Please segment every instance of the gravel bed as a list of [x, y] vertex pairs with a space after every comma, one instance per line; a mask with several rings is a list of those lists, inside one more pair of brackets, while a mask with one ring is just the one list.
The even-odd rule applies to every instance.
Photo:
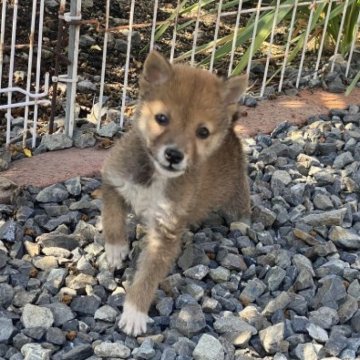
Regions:
[[101, 233], [99, 179], [74, 178], [44, 189], [30, 187], [19, 189], [2, 179], [0, 187], [0, 359], [20, 360], [113, 359], [203, 360], [300, 359], [360, 359], [360, 210], [358, 206], [360, 183], [360, 106], [353, 105], [346, 110], [332, 110], [329, 114], [310, 117], [303, 129], [283, 122], [271, 134], [245, 140], [249, 159], [249, 175], [252, 189], [253, 221], [250, 227], [240, 223], [225, 224], [215, 213], [199, 227], [185, 233], [183, 251], [171, 273], [162, 283], [150, 312], [153, 322], [144, 336], [134, 338], [124, 335], [117, 326], [126, 290], [134, 273], [135, 262], [140, 250], [144, 230], [133, 217], [129, 217], [129, 237], [132, 242], [131, 256], [125, 268], [112, 273], [107, 268]]

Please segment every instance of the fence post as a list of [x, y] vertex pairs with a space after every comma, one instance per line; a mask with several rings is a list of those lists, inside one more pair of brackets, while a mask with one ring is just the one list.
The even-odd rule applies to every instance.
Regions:
[[68, 56], [69, 63], [67, 72], [68, 76], [67, 88], [66, 105], [65, 132], [69, 137], [73, 136], [74, 123], [75, 119], [75, 105], [76, 95], [77, 79], [78, 59], [79, 45], [80, 29], [80, 25], [79, 21], [81, 18], [81, 0], [71, 0], [70, 5], [70, 12], [68, 17], [65, 17], [65, 21], [69, 21], [69, 33]]

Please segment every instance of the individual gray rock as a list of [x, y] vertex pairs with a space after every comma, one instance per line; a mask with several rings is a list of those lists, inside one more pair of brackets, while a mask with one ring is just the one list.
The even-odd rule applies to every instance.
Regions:
[[4, 240], [8, 242], [14, 243], [16, 239], [16, 231], [17, 225], [15, 221], [11, 219], [10, 219], [0, 226], [0, 240]]
[[350, 231], [339, 226], [333, 226], [330, 231], [329, 234], [329, 239], [333, 241], [335, 245], [342, 247], [346, 249], [350, 249], [359, 250], [360, 248], [360, 236]]
[[329, 329], [333, 326], [339, 323], [339, 317], [336, 310], [335, 309], [324, 306], [325, 307], [320, 307], [320, 308], [309, 313], [309, 320], [313, 323], [324, 329]]
[[5, 152], [0, 150], [0, 172], [3, 171], [7, 170], [11, 161], [11, 154], [9, 152], [5, 151]]
[[212, 280], [213, 280], [218, 283], [225, 282], [229, 280], [230, 276], [230, 270], [224, 267], [220, 266], [214, 269], [210, 269], [210, 273], [209, 274]]
[[272, 174], [271, 183], [271, 188], [273, 192], [274, 196], [276, 196], [281, 195], [285, 188], [290, 184], [292, 180], [291, 177], [287, 171], [283, 170], [277, 170]]
[[74, 139], [74, 145], [75, 147], [83, 149], [84, 148], [92, 147], [96, 144], [96, 140], [93, 133], [91, 132], [79, 132], [75, 134]]
[[312, 323], [309, 323], [306, 329], [311, 337], [312, 338], [318, 342], [323, 343], [325, 343], [328, 339], [329, 338], [327, 332], [319, 326]]
[[338, 335], [331, 335], [324, 347], [327, 353], [332, 356], [338, 356], [341, 352], [341, 351], [347, 347], [347, 338], [344, 336], [340, 335], [336, 334]]
[[41, 346], [41, 344], [31, 343], [29, 343], [24, 345], [21, 349], [21, 353], [24, 357], [24, 359], [29, 360], [39, 360], [37, 359], [46, 360], [50, 360], [50, 356], [52, 352], [50, 349], [47, 349]]
[[347, 151], [337, 156], [333, 164], [334, 168], [338, 169], [342, 169], [343, 168], [354, 161], [354, 159], [351, 152], [349, 151]]
[[358, 298], [355, 298], [349, 295], [348, 294], [344, 301], [340, 304], [338, 311], [339, 318], [341, 323], [343, 324], [350, 320], [358, 310]]
[[208, 266], [209, 262], [209, 258], [206, 256], [205, 252], [200, 246], [196, 245], [188, 245], [190, 246], [186, 246], [181, 256], [179, 257], [178, 262], [178, 266], [184, 271], [192, 267], [200, 264]]
[[321, 210], [329, 210], [333, 208], [333, 205], [331, 200], [330, 197], [324, 194], [319, 193], [315, 195], [313, 201], [315, 208]]
[[245, 305], [246, 305], [253, 302], [261, 295], [262, 295], [266, 288], [266, 286], [261, 280], [257, 279], [252, 279], [254, 280], [249, 280], [242, 292], [241, 291], [240, 297], [240, 301]]
[[54, 317], [50, 309], [30, 304], [26, 304], [24, 307], [21, 318], [21, 321], [25, 328], [38, 327], [49, 328], [53, 325], [54, 321]]
[[96, 40], [94, 38], [87, 34], [85, 34], [80, 36], [80, 41], [79, 39], [80, 46], [88, 47], [95, 44], [96, 42]]
[[279, 352], [283, 352], [287, 351], [289, 343], [285, 339], [284, 341], [285, 335], [285, 329], [284, 324], [282, 322], [275, 325], [267, 327], [259, 332], [259, 336], [261, 344], [266, 352], [272, 354]]
[[85, 315], [94, 315], [96, 311], [99, 307], [101, 302], [97, 297], [93, 296], [82, 296], [74, 298], [74, 299], [71, 304], [71, 309], [76, 312]]
[[118, 131], [119, 133], [120, 127], [114, 122], [112, 121], [107, 124], [102, 126], [98, 131], [97, 134], [103, 137], [105, 137], [112, 138]]
[[302, 221], [307, 224], [313, 226], [334, 225], [342, 225], [345, 215], [347, 211], [344, 207], [342, 209], [327, 211], [326, 212], [309, 214], [302, 218]]
[[191, 337], [196, 334], [200, 332], [206, 325], [205, 317], [203, 313], [200, 305], [194, 304], [185, 305], [180, 311], [175, 318], [172, 319], [173, 323], [173, 327], [186, 336]]
[[224, 351], [220, 341], [211, 335], [203, 334], [200, 339], [194, 350], [193, 355], [194, 360], [223, 360], [225, 355], [224, 356]]
[[145, 338], [140, 347], [133, 350], [132, 355], [137, 359], [152, 359], [154, 356], [156, 352], [154, 348], [154, 341], [150, 338]]
[[45, 286], [51, 293], [56, 293], [63, 285], [65, 281], [65, 277], [66, 277], [68, 272], [67, 269], [61, 268], [57, 268], [59, 269], [50, 269], [50, 271], [46, 281]]
[[114, 48], [122, 53], [126, 53], [127, 50], [128, 42], [122, 39], [115, 39], [115, 43]]
[[114, 342], [115, 343], [109, 342], [101, 342], [101, 343], [97, 345], [94, 348], [94, 354], [101, 358], [121, 358], [125, 359], [129, 357], [131, 352], [129, 348], [126, 346], [120, 343]]
[[265, 277], [265, 283], [267, 284], [269, 291], [273, 291], [277, 290], [280, 286], [286, 275], [286, 271], [280, 267], [277, 266], [273, 266], [267, 273]]
[[344, 92], [346, 89], [346, 87], [341, 79], [342, 78], [338, 75], [334, 79], [327, 83], [327, 88], [329, 92], [336, 93], [344, 93]]
[[43, 136], [41, 142], [40, 146], [44, 147], [46, 149], [51, 151], [55, 150], [59, 150], [72, 147], [73, 143], [72, 139], [70, 138], [66, 135], [62, 133], [56, 133], [52, 134], [47, 134]]
[[26, 221], [34, 212], [34, 208], [27, 206], [22, 206], [17, 210], [16, 215], [16, 220], [22, 223]]
[[60, 202], [68, 198], [69, 196], [68, 192], [65, 187], [61, 184], [55, 184], [45, 188], [38, 193], [36, 197], [36, 201], [43, 203], [56, 202]]
[[0, 283], [0, 306], [4, 308], [6, 308], [11, 305], [12, 301], [14, 297], [15, 292], [13, 288], [13, 287], [8, 284], [4, 283]]
[[287, 292], [283, 291], [277, 296], [277, 297], [269, 301], [266, 305], [262, 312], [263, 316], [269, 316], [280, 310], [285, 310], [288, 305], [289, 305], [291, 301], [291, 297], [290, 296]]
[[65, 324], [65, 323], [74, 319], [75, 315], [68, 305], [65, 304], [60, 302], [61, 303], [55, 303], [45, 304], [44, 307], [48, 308], [51, 312], [53, 316], [54, 320], [54, 324], [56, 327], [60, 327]]
[[313, 274], [309, 269], [303, 268], [305, 269], [301, 269], [298, 275], [294, 284], [294, 289], [297, 291], [304, 290], [310, 288], [314, 288], [315, 286], [314, 280], [313, 278]]
[[266, 227], [271, 227], [275, 221], [277, 217], [276, 213], [275, 213], [269, 209], [261, 205], [257, 205], [253, 210], [252, 215], [253, 219], [256, 219], [256, 221], [260, 222]]
[[174, 349], [170, 347], [166, 347], [163, 352], [160, 360], [175, 360], [177, 356], [177, 355]]
[[168, 316], [172, 313], [174, 305], [174, 300], [170, 297], [165, 297], [159, 300], [156, 305], [156, 309], [159, 311], [160, 315], [164, 316]]
[[84, 360], [88, 358], [93, 355], [94, 352], [92, 347], [88, 344], [81, 344], [76, 346], [72, 349], [66, 352], [62, 355], [62, 360]]
[[50, 327], [46, 332], [46, 341], [55, 345], [61, 345], [65, 344], [66, 340], [65, 334], [58, 328]]
[[191, 356], [195, 347], [195, 343], [185, 337], [180, 337], [173, 345], [174, 350], [175, 350], [179, 357], [180, 356]]
[[98, 89], [97, 88], [96, 84], [95, 84], [89, 80], [86, 79], [86, 80], [79, 81], [77, 84], [77, 87], [80, 92], [88, 93], [89, 92], [94, 92]]
[[345, 287], [341, 278], [335, 275], [328, 275], [320, 280], [319, 282], [321, 286], [318, 290], [313, 301], [314, 307], [317, 308], [321, 306], [328, 306], [337, 309], [338, 307], [338, 302], [346, 297], [346, 291]]
[[228, 315], [222, 317], [218, 319], [214, 322], [214, 329], [220, 334], [222, 334], [228, 332], [239, 332], [250, 331], [253, 335], [257, 334], [257, 332], [256, 328], [250, 325], [239, 317], [233, 315], [228, 314]]
[[248, 107], [256, 107], [257, 105], [257, 101], [254, 97], [247, 95], [246, 97], [245, 95], [244, 101], [244, 105]]
[[229, 253], [220, 261], [221, 265], [222, 266], [230, 270], [242, 271], [246, 271], [247, 267], [247, 266], [242, 256], [237, 254]]
[[80, 236], [76, 235], [70, 235], [59, 233], [44, 233], [36, 238], [36, 242], [40, 244], [43, 247], [48, 247], [63, 248], [71, 251], [78, 247], [80, 245], [79, 242], [81, 238]]
[[67, 277], [66, 281], [66, 285], [70, 288], [76, 290], [84, 289], [87, 285], [94, 285], [98, 282], [97, 281], [93, 276], [87, 274], [81, 273], [79, 273], [79, 274], [73, 277]]
[[118, 314], [118, 312], [112, 307], [108, 305], [105, 305], [97, 309], [94, 315], [94, 319], [96, 320], [100, 320], [108, 322], [114, 323]]
[[184, 271], [184, 274], [185, 276], [195, 280], [201, 280], [206, 277], [210, 270], [209, 267], [201, 264], [200, 264], [198, 265], [197, 265]]
[[79, 176], [66, 180], [64, 183], [66, 189], [71, 195], [76, 196], [80, 195], [81, 191], [81, 185], [80, 178]]
[[12, 320], [7, 318], [3, 317], [0, 316], [0, 344], [4, 343], [8, 343], [15, 331], [15, 326], [14, 328]]
[[323, 346], [319, 344], [315, 344], [308, 342], [302, 344], [302, 343], [297, 345], [294, 351], [295, 354], [298, 360], [318, 360], [318, 354], [322, 348]]

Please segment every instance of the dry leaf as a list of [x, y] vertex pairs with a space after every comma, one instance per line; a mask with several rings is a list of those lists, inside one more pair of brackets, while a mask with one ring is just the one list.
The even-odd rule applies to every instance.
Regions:
[[96, 199], [102, 198], [101, 197], [101, 189], [99, 188], [97, 189], [95, 189], [91, 194], [92, 197]]
[[97, 146], [97, 148], [106, 149], [110, 148], [113, 144], [113, 141], [110, 139], [106, 138], [102, 140]]
[[26, 157], [32, 157], [32, 153], [30, 149], [26, 148], [25, 149], [24, 147], [23, 152]]

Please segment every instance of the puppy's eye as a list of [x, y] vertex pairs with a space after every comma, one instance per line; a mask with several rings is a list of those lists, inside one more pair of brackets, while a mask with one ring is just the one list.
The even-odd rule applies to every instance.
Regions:
[[196, 136], [201, 139], [206, 139], [210, 134], [210, 132], [207, 127], [203, 126], [199, 126], [201, 127], [197, 128], [196, 132]]
[[169, 121], [169, 119], [166, 115], [162, 114], [157, 114], [156, 113], [155, 118], [156, 121], [159, 125], [164, 126], [168, 125]]

